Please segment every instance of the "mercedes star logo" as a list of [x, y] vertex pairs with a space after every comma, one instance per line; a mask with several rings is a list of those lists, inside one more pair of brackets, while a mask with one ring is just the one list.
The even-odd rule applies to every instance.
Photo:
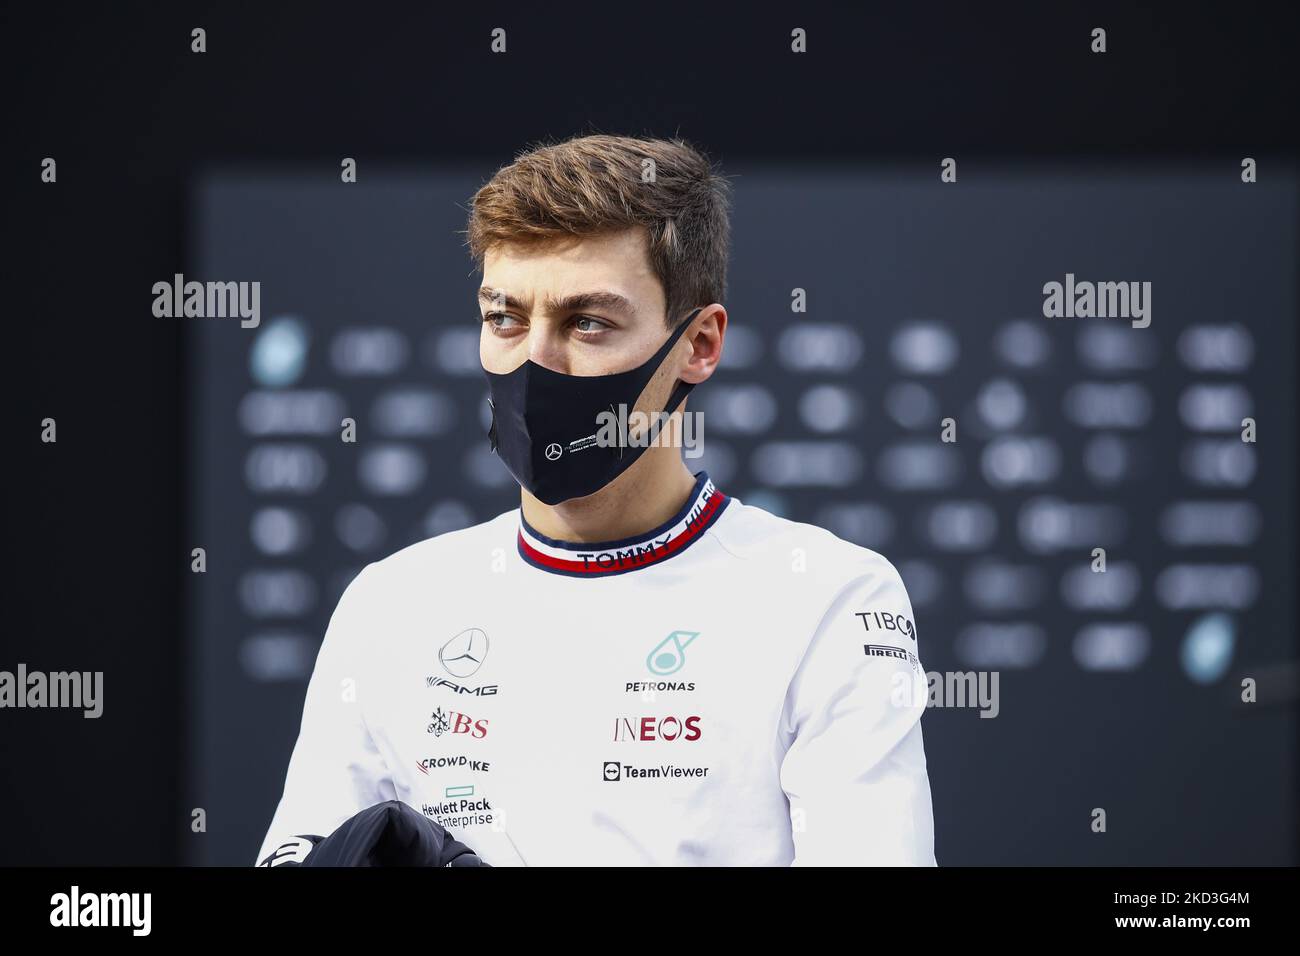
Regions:
[[488, 638], [484, 631], [478, 628], [469, 628], [456, 635], [444, 644], [439, 652], [439, 660], [446, 671], [454, 677], [466, 678], [472, 675], [480, 668], [486, 657], [489, 647]]
[[546, 459], [553, 461], [559, 459], [562, 453], [562, 447], [557, 443], [552, 443], [547, 446], [545, 453]]

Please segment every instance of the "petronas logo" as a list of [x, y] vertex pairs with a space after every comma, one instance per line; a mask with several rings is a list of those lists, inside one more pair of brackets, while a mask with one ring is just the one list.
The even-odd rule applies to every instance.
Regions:
[[699, 636], [699, 632], [683, 631], [679, 630], [671, 633], [651, 651], [647, 658], [647, 666], [651, 673], [662, 676], [672, 674], [680, 670], [686, 664], [685, 649]]

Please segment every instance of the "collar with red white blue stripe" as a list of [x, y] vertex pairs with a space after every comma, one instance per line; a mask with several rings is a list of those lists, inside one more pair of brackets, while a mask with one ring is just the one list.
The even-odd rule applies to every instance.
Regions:
[[724, 510], [729, 501], [727, 496], [715, 488], [706, 472], [696, 473], [696, 482], [685, 504], [676, 516], [649, 532], [617, 541], [593, 543], [574, 543], [548, 538], [531, 527], [520, 512], [519, 553], [526, 562], [548, 572], [577, 577], [596, 577], [622, 574], [660, 563], [683, 551], [700, 538]]

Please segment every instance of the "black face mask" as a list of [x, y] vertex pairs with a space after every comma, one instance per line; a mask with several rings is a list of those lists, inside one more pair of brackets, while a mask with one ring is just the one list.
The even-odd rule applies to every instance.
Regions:
[[[601, 445], [596, 438], [601, 429], [597, 416], [607, 411], [621, 421], [620, 406], [630, 411], [677, 341], [702, 309], [698, 308], [685, 319], [653, 356], [636, 368], [608, 375], [578, 376], [559, 373], [527, 360], [508, 374], [485, 372], [489, 385], [492, 420], [489, 436], [492, 448], [522, 487], [548, 506], [595, 493], [627, 470], [649, 446], [645, 441], [629, 447], [626, 434], [619, 434], [616, 446]], [[694, 386], [679, 380], [669, 398], [664, 412], [674, 412]]]

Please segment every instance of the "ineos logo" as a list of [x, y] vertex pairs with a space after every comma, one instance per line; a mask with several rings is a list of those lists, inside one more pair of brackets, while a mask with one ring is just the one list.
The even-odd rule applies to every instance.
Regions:
[[545, 450], [545, 455], [548, 460], [554, 461], [560, 458], [562, 454], [562, 447], [557, 443], [550, 443]]
[[691, 716], [684, 718], [669, 715], [661, 717], [616, 718], [613, 738], [614, 742], [627, 741], [698, 741], [702, 738], [701, 716]]

